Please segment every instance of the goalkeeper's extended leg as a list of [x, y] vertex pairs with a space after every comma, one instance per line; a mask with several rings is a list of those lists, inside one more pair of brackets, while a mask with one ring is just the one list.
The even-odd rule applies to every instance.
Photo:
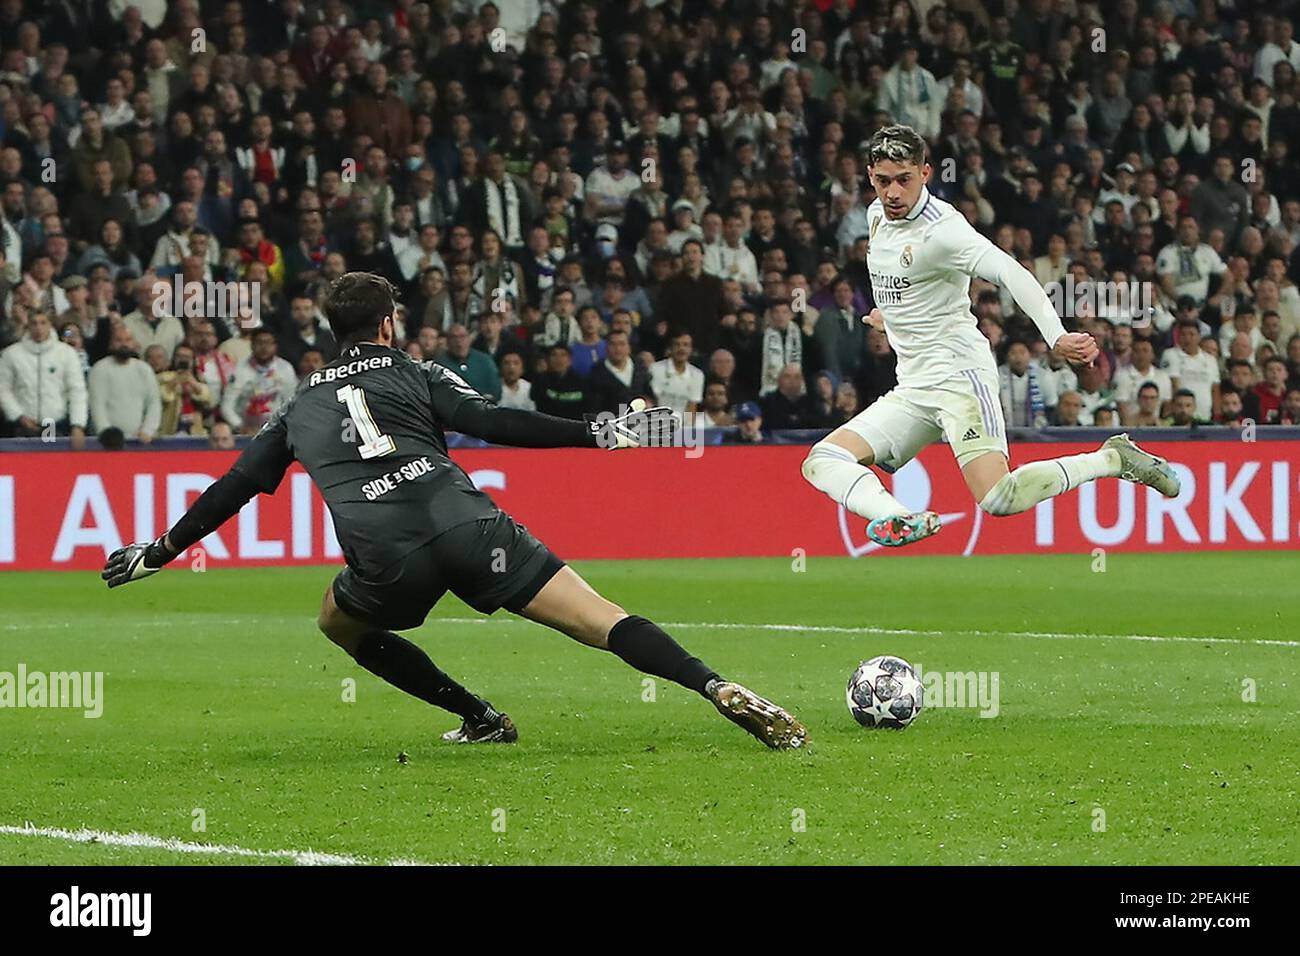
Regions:
[[393, 686], [428, 703], [443, 708], [463, 718], [462, 727], [443, 735], [443, 739], [458, 743], [511, 742], [517, 740], [517, 731], [509, 716], [496, 711], [489, 702], [476, 696], [438, 668], [421, 648], [390, 631], [379, 629], [348, 614], [335, 603], [332, 584], [325, 592], [318, 624], [323, 633], [342, 648], [364, 668]]
[[894, 547], [919, 541], [937, 532], [941, 527], [938, 515], [930, 511], [912, 513], [890, 493], [869, 466], [875, 462], [875, 454], [869, 443], [855, 432], [841, 428], [813, 446], [802, 464], [802, 473], [806, 480], [852, 513], [868, 519], [867, 537], [879, 546]]
[[714, 670], [689, 653], [653, 622], [625, 611], [596, 592], [567, 565], [557, 572], [520, 612], [525, 617], [555, 629], [588, 646], [609, 650], [635, 669], [681, 684], [711, 701], [721, 713], [773, 749], [797, 748], [806, 741], [806, 729], [787, 711], [738, 684], [722, 679]]
[[1002, 516], [1020, 513], [1051, 497], [1065, 493], [1089, 481], [1104, 477], [1117, 477], [1154, 488], [1166, 497], [1177, 497], [1180, 487], [1179, 478], [1165, 460], [1141, 450], [1125, 433], [1109, 437], [1098, 451], [1032, 462], [1009, 471], [1006, 459], [1000, 452], [990, 452], [975, 459], [963, 467], [963, 475], [980, 508], [989, 514]]

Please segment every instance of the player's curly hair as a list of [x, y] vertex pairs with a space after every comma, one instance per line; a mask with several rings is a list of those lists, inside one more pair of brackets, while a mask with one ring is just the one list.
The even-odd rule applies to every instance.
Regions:
[[911, 163], [921, 167], [926, 161], [927, 149], [925, 141], [914, 128], [904, 125], [889, 125], [881, 128], [874, 133], [868, 145], [868, 165], [874, 165], [881, 161], [887, 160], [899, 163]]
[[374, 337], [384, 317], [393, 315], [396, 310], [397, 290], [389, 280], [375, 273], [356, 271], [345, 274], [334, 280], [327, 289], [322, 304], [322, 310], [340, 347]]

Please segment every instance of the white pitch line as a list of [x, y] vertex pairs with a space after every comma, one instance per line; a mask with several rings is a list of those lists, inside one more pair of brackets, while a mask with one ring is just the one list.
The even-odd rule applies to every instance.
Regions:
[[267, 860], [289, 860], [298, 865], [325, 865], [346, 866], [369, 865], [429, 865], [409, 860], [376, 861], [360, 857], [307, 850], [256, 850], [233, 845], [207, 844], [194, 843], [135, 832], [122, 834], [88, 829], [70, 830], [59, 828], [38, 827], [28, 824], [23, 826], [0, 825], [0, 835], [37, 837], [76, 843], [93, 844], [141, 849], [155, 849], [183, 854], [229, 856]]
[[[1267, 646], [1300, 648], [1300, 640], [1180, 636], [1140, 634], [1122, 634], [1032, 631], [1001, 631], [951, 627], [945, 630], [769, 623], [690, 622], [662, 622], [664, 628], [710, 630], [733, 630], [913, 637], [945, 637], [959, 634], [985, 638], [1006, 637], [1058, 640], [1099, 640]], [[477, 625], [523, 624], [534, 623], [518, 617], [470, 617], [430, 617], [428, 624]], [[255, 618], [202, 619], [202, 615], [186, 616], [198, 623], [227, 626], [240, 626], [278, 620], [301, 622], [304, 616], [269, 615]], [[29, 626], [11, 623], [0, 626], [3, 631], [62, 629], [83, 625], [43, 622]], [[132, 621], [128, 626], [133, 629], [153, 627], [176, 627], [176, 620]]]
[[[661, 624], [662, 628], [675, 629], [769, 631], [779, 632], [918, 637], [943, 637], [958, 634], [980, 637], [1015, 637], [1045, 639], [1119, 640], [1123, 641], [1275, 646], [1300, 649], [1300, 641], [1292, 640], [1128, 634], [1103, 634], [1027, 631], [996, 631], [961, 628], [939, 630], [766, 623], [696, 622], [668, 621]], [[429, 624], [481, 625], [499, 623], [531, 623], [518, 618], [503, 619], [446, 617], [428, 619]]]
[[981, 637], [1017, 637], [1043, 639], [1078, 639], [1153, 642], [1205, 643], [1239, 645], [1243, 644], [1300, 648], [1300, 641], [1271, 639], [1208, 637], [1131, 634], [1099, 634], [1060, 632], [1020, 631], [996, 631], [961, 628], [938, 630], [784, 624], [758, 624], [670, 622], [661, 625], [666, 628], [699, 629], [732, 629], [844, 634], [863, 634], [889, 636], [941, 637], [959, 634]]
[[[1148, 642], [1203, 643], [1238, 645], [1256, 645], [1300, 648], [1300, 641], [1271, 639], [1177, 636], [1133, 634], [1100, 634], [1028, 631], [996, 631], [961, 628], [938, 630], [765, 623], [701, 622], [669, 622], [661, 623], [662, 628], [675, 629], [771, 631], [780, 632], [919, 637], [941, 637], [959, 634], [980, 637], [1017, 637], [1043, 639], [1061, 639], [1114, 640]], [[477, 625], [495, 623], [522, 623], [521, 619], [512, 618], [497, 622], [487, 618], [430, 618], [428, 623], [472, 624]]]

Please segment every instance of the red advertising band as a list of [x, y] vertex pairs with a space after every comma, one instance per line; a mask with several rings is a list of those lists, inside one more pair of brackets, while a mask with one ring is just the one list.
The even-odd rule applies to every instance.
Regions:
[[[760, 556], [878, 554], [863, 536], [864, 520], [843, 511], [804, 482], [799, 471], [806, 447], [787, 446], [644, 449], [616, 455], [597, 450], [464, 449], [455, 458], [481, 488], [565, 559]], [[1149, 489], [1113, 479], [1099, 480], [1014, 517], [991, 517], [978, 510], [947, 447], [936, 443], [885, 482], [909, 509], [933, 509], [943, 516], [944, 530], [932, 539], [891, 555], [1089, 552], [1097, 546], [1126, 552], [1296, 548], [1300, 543], [1300, 463], [1294, 442], [1205, 441], [1144, 444], [1179, 467], [1184, 491], [1178, 499], [1165, 500]], [[98, 569], [107, 554], [124, 543], [156, 539], [235, 460], [235, 453], [150, 451], [112, 454], [14, 453], [0, 457], [0, 569]], [[340, 564], [343, 560], [324, 506], [306, 474], [295, 466], [275, 496], [257, 495], [228, 525], [202, 541], [208, 566]], [[1013, 464], [1081, 451], [1065, 442], [1012, 445]]]

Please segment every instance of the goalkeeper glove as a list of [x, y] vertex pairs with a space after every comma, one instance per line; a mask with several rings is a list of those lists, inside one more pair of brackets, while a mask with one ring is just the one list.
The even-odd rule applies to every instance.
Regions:
[[680, 422], [679, 416], [666, 406], [647, 407], [648, 403], [641, 397], [630, 402], [630, 410], [627, 414], [615, 416], [609, 413], [602, 413], [588, 422], [598, 447], [614, 450], [646, 446], [659, 447], [670, 445]]
[[110, 589], [154, 574], [177, 556], [164, 544], [165, 534], [152, 543], [134, 543], [113, 552], [109, 557], [101, 574], [101, 578], [107, 582]]

